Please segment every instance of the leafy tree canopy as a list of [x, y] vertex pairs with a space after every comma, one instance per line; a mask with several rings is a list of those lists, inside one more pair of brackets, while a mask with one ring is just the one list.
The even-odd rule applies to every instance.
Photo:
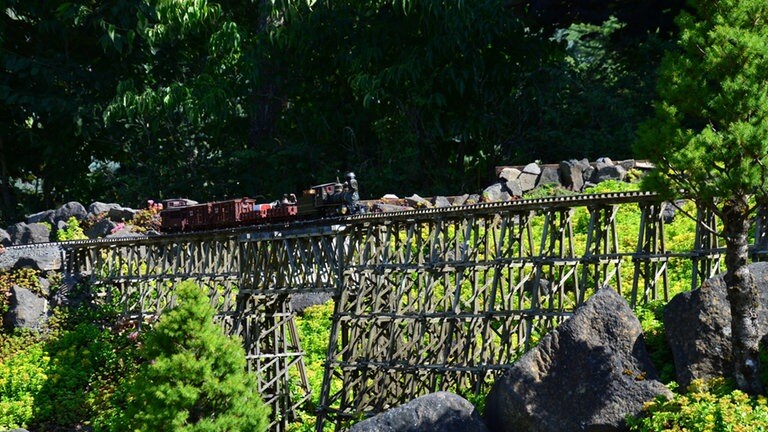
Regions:
[[679, 51], [666, 57], [661, 68], [661, 79], [658, 89], [660, 101], [656, 106], [656, 117], [641, 127], [637, 149], [640, 154], [654, 160], [660, 168], [649, 180], [653, 187], [672, 194], [682, 193], [715, 204], [715, 199], [739, 195], [766, 194], [768, 151], [768, 46], [767, 6], [763, 1], [694, 2], [696, 16], [685, 11], [678, 19], [681, 30]]

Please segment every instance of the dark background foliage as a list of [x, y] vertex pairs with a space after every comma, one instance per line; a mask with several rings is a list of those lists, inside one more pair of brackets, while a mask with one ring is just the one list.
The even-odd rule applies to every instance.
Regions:
[[659, 59], [674, 34], [673, 19], [681, 8], [682, 1], [541, 1], [319, 0], [311, 5], [294, 1], [201, 1], [184, 8], [163, 0], [78, 0], [63, 2], [4, 0], [0, 22], [0, 219], [8, 225], [27, 214], [70, 201], [114, 201], [139, 207], [145, 200], [181, 196], [205, 200], [245, 195], [272, 198], [330, 180], [346, 169], [359, 173], [364, 199], [387, 193], [454, 194], [476, 191], [489, 181], [494, 165], [595, 157], [629, 158], [637, 124], [650, 114]]

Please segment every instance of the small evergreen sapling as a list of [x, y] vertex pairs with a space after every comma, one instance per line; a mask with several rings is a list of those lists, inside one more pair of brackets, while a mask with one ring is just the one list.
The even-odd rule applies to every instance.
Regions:
[[124, 412], [125, 420], [117, 423], [117, 430], [146, 431], [264, 431], [268, 425], [268, 409], [260, 399], [254, 376], [246, 372], [244, 351], [236, 339], [229, 338], [213, 320], [214, 311], [202, 289], [190, 282], [181, 284], [178, 290], [179, 305], [162, 315], [156, 327], [147, 334], [144, 349], [145, 357], [149, 360], [141, 369], [129, 387], [131, 397]]

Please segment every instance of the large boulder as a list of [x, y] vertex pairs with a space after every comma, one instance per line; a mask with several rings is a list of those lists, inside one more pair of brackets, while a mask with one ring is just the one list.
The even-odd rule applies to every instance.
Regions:
[[518, 178], [519, 183], [521, 188], [523, 192], [527, 192], [535, 188], [538, 184], [542, 171], [538, 164], [534, 163], [529, 163], [531, 164], [526, 165]]
[[118, 224], [108, 219], [101, 219], [86, 230], [84, 233], [88, 238], [93, 239], [98, 238], [105, 237], [110, 234], [118, 228]]
[[39, 296], [28, 289], [14, 284], [11, 289], [10, 307], [3, 320], [4, 326], [9, 329], [18, 329], [39, 330], [45, 322], [47, 318], [48, 304], [47, 300]]
[[87, 217], [87, 212], [84, 206], [78, 202], [73, 201], [65, 204], [56, 209], [54, 215], [54, 223], [61, 221], [67, 222], [72, 216], [79, 221]]
[[450, 200], [447, 197], [443, 196], [437, 196], [433, 198], [433, 200], [432, 205], [437, 208], [440, 208], [449, 207], [452, 205]]
[[115, 222], [128, 222], [132, 220], [135, 215], [138, 211], [134, 209], [123, 207], [119, 207], [110, 209], [107, 214], [110, 219]]
[[662, 395], [671, 397], [671, 392], [659, 381], [644, 344], [641, 326], [624, 299], [612, 289], [603, 288], [578, 309], [571, 318], [542, 338], [539, 345], [522, 356], [507, 373], [496, 381], [486, 400], [486, 419], [489, 430], [524, 432], [616, 431], [626, 431], [625, 417], [641, 413], [644, 403]]
[[521, 173], [521, 171], [515, 168], [511, 167], [505, 167], [500, 171], [499, 175], [499, 179], [503, 179], [504, 181], [517, 180]]
[[524, 192], [523, 188], [519, 180], [509, 180], [504, 183], [507, 192], [513, 197], [521, 197]]
[[21, 222], [9, 227], [7, 231], [10, 237], [11, 243], [14, 245], [18, 245], [49, 242], [50, 238], [50, 229], [46, 224], [40, 223], [34, 223], [30, 224], [23, 222]]
[[403, 405], [394, 408], [352, 426], [349, 432], [452, 432], [456, 431], [465, 432], [487, 432], [488, 430], [473, 405], [465, 399], [457, 395], [447, 392], [436, 392], [415, 399]]
[[[730, 305], [726, 296], [726, 287], [723, 273], [707, 280], [697, 289], [676, 295], [666, 306], [664, 312], [664, 323], [668, 342], [672, 350], [678, 382], [683, 390], [695, 379], [706, 379], [723, 376], [731, 376], [733, 371], [731, 343], [731, 318]], [[759, 333], [762, 338], [768, 334], [768, 312], [765, 307], [768, 303], [768, 262], [757, 262], [749, 265], [750, 271], [755, 279], [760, 297], [758, 315]]]
[[416, 194], [405, 198], [405, 202], [410, 206], [414, 208], [432, 208], [433, 204], [428, 200]]
[[619, 165], [607, 165], [603, 166], [597, 166], [590, 180], [594, 183], [598, 183], [609, 180], [624, 181], [627, 174], [627, 170], [623, 166]]
[[63, 262], [63, 252], [61, 248], [55, 245], [46, 245], [42, 246], [19, 248], [12, 248], [6, 249], [4, 253], [0, 254], [0, 271], [21, 268], [30, 268], [43, 271], [61, 271]]
[[485, 189], [482, 194], [482, 198], [483, 202], [490, 202], [509, 201], [512, 197], [504, 183], [495, 183]]
[[549, 184], [560, 185], [560, 175], [558, 169], [551, 166], [543, 166], [541, 174], [539, 178], [539, 186]]
[[26, 224], [43, 223], [47, 223], [53, 225], [55, 212], [54, 210], [47, 210], [29, 215], [26, 218]]
[[107, 213], [113, 209], [119, 209], [122, 207], [116, 203], [105, 203], [97, 201], [90, 204], [88, 208], [88, 217], [95, 217], [103, 213]]
[[561, 181], [564, 186], [575, 191], [582, 191], [584, 184], [584, 172], [592, 168], [591, 167], [588, 160], [584, 159], [585, 160], [572, 160], [564, 161], [559, 164], [559, 172]]

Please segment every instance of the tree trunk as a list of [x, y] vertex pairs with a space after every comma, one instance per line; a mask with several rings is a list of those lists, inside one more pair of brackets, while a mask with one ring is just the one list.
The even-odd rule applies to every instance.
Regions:
[[759, 374], [759, 347], [760, 335], [758, 321], [759, 299], [756, 285], [753, 276], [748, 269], [748, 247], [747, 238], [749, 226], [749, 207], [746, 196], [738, 196], [726, 203], [723, 208], [724, 231], [726, 238], [726, 253], [725, 258], [727, 270], [725, 276], [725, 280], [732, 318], [731, 322], [734, 377], [737, 387], [750, 394], [755, 395], [763, 392]]

